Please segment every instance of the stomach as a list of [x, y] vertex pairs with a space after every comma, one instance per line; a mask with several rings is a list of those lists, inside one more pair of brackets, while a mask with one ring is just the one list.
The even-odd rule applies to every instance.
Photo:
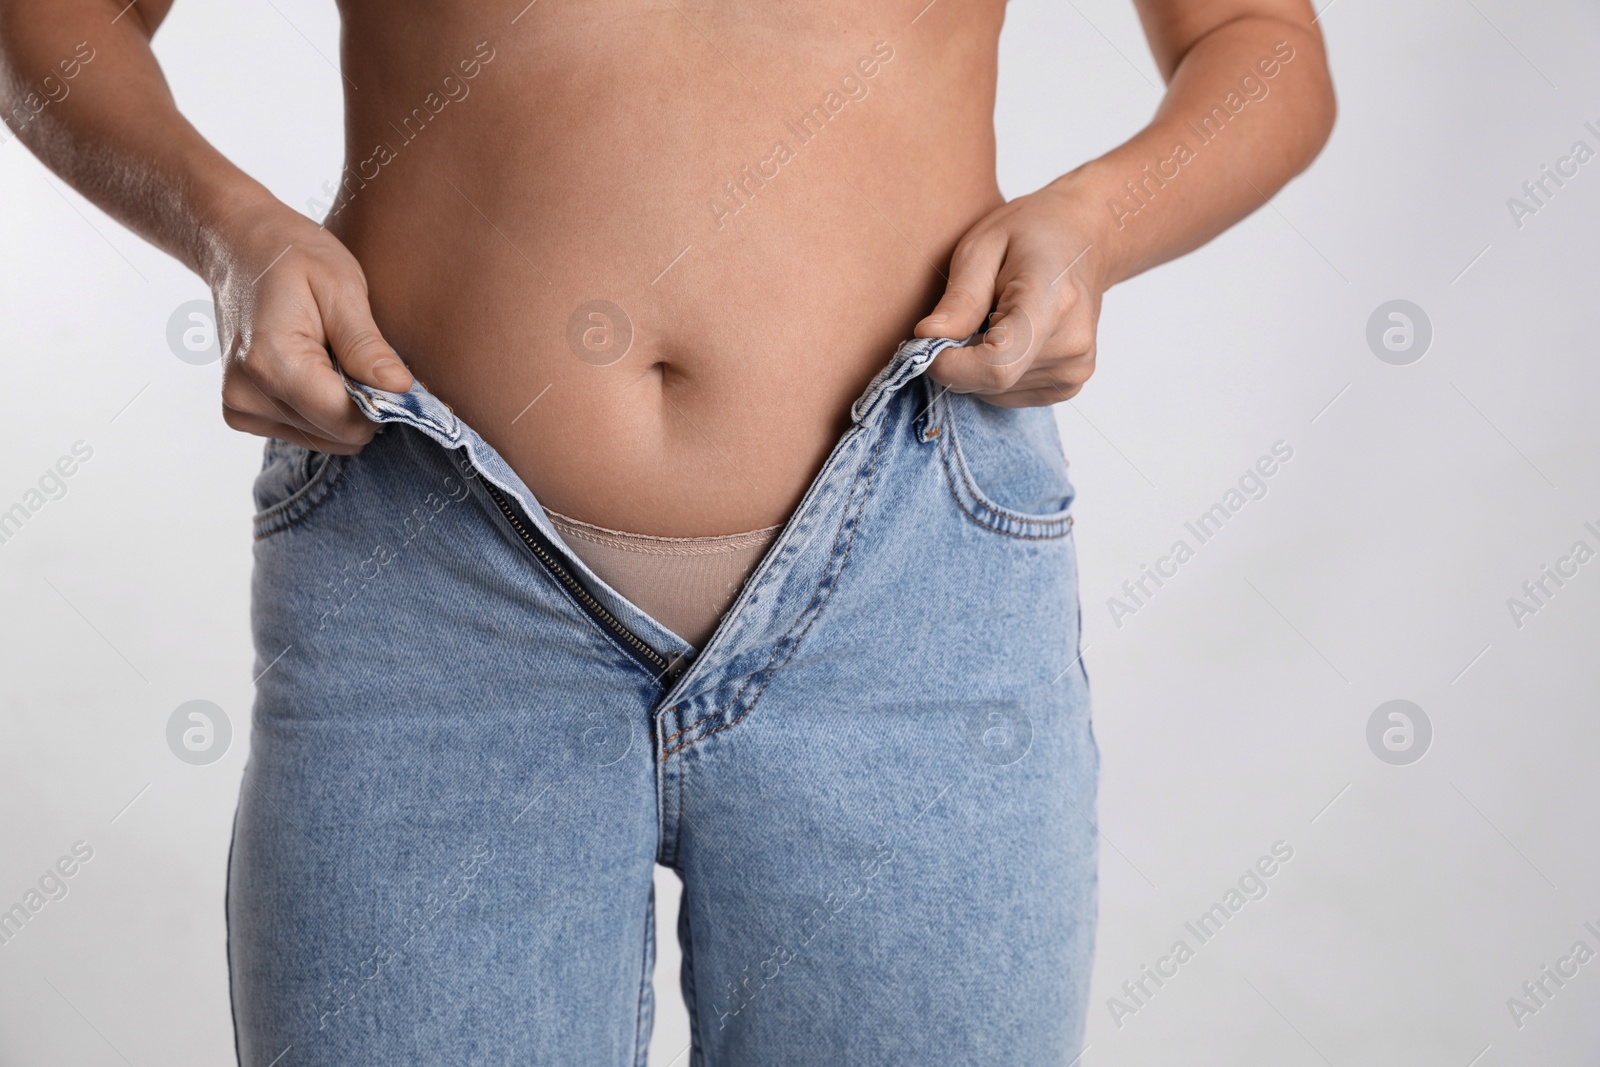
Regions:
[[345, 5], [346, 170], [327, 224], [363, 265], [378, 326], [416, 375], [501, 453], [547, 508], [600, 526], [662, 536], [706, 536], [761, 528], [786, 521], [847, 424], [849, 405], [938, 298], [951, 251], [969, 226], [1002, 202], [994, 174], [993, 112], [996, 50], [1004, 3], [848, 3], [789, 5], [669, 0], [486, 4], [363, 3]]

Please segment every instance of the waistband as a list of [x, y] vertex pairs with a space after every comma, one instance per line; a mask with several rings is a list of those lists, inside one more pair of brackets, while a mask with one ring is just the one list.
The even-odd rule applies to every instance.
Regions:
[[[339, 368], [347, 391], [366, 418], [381, 425], [400, 423], [412, 427], [448, 449], [464, 451], [473, 471], [460, 464], [467, 477], [479, 476], [517, 503], [540, 535], [566, 556], [569, 569], [584, 575], [591, 592], [611, 614], [668, 660], [705, 659], [695, 649], [612, 589], [564, 546], [560, 530], [528, 487], [501, 455], [418, 380], [406, 393], [394, 393], [353, 380]], [[837, 495], [837, 483], [849, 467], [854, 442], [883, 417], [893, 398], [925, 372], [939, 353], [950, 347], [974, 342], [922, 337], [903, 342], [851, 407], [852, 426], [836, 444], [828, 460], [725, 618], [711, 649], [724, 645], [719, 634], [730, 627], [747, 633], [760, 627], [759, 621], [739, 618], [744, 605], [758, 594], [763, 576], [777, 567], [792, 564], [819, 529], [815, 513]]]
[[[469, 431], [449, 406], [416, 380], [406, 393], [394, 393], [351, 379], [335, 362], [347, 391], [366, 417], [377, 423], [406, 422], [448, 447], [460, 446]], [[939, 353], [952, 346], [965, 346], [977, 342], [981, 333], [962, 341], [939, 338], [918, 338], [903, 342], [888, 363], [877, 374], [851, 408], [852, 423], [867, 424], [881, 416], [883, 408], [897, 391], [925, 372]]]

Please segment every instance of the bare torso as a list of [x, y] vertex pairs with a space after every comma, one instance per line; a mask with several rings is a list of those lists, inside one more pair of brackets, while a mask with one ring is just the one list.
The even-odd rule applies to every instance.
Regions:
[[346, 193], [327, 222], [363, 265], [378, 326], [419, 378], [490, 442], [550, 508], [599, 525], [654, 535], [699, 536], [753, 529], [785, 521], [846, 425], [848, 406], [941, 293], [948, 256], [965, 229], [1003, 201], [994, 178], [993, 105], [1001, 0], [936, 3], [919, 14], [925, 0], [824, 0], [804, 5], [706, 0], [552, 0], [426, 4], [349, 0], [343, 5], [347, 148]]

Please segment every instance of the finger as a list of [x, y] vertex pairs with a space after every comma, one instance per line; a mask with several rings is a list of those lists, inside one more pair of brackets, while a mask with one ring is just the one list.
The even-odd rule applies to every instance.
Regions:
[[329, 440], [306, 432], [298, 427], [248, 412], [224, 408], [224, 421], [233, 429], [263, 437], [272, 437], [293, 442], [316, 452], [331, 454], [353, 454], [360, 449], [343, 443]]
[[412, 376], [382, 336], [373, 318], [365, 289], [353, 283], [346, 282], [330, 285], [314, 286], [313, 293], [318, 305], [326, 338], [340, 367], [353, 379], [397, 394], [409, 390], [413, 382]]
[[224, 385], [225, 406], [289, 424], [310, 435], [358, 449], [371, 439], [376, 428], [355, 406], [325, 350], [311, 340], [303, 338], [291, 343], [291, 348], [276, 347], [251, 353], [245, 366]]
[[914, 336], [965, 339], [982, 326], [993, 304], [997, 275], [1005, 257], [1008, 241], [1005, 231], [993, 229], [974, 237], [970, 234], [959, 243], [952, 257], [950, 274], [945, 291], [934, 310], [915, 326]]
[[1015, 387], [1027, 371], [1053, 326], [1054, 317], [1048, 284], [1037, 276], [1025, 274], [1006, 281], [993, 319], [980, 344], [947, 349], [936, 358], [929, 372], [956, 391], [986, 395], [1007, 391]]
[[1030, 366], [1054, 331], [1059, 305], [1048, 282], [1038, 275], [1020, 273], [1014, 277], [1004, 280], [997, 307], [980, 344], [970, 348], [967, 353], [973, 358], [997, 367], [1020, 367], [1019, 375]]
[[1081, 390], [1081, 386], [1052, 386], [1036, 388], [1019, 388], [1006, 392], [981, 396], [982, 401], [998, 406], [1012, 408], [1019, 408], [1049, 406], [1069, 400]]
[[1090, 352], [1072, 356], [1051, 356], [1043, 352], [1032, 360], [1028, 369], [1013, 386], [1014, 391], [1057, 388], [1078, 390], [1092, 375], [1095, 368], [1095, 355], [1092, 348]]

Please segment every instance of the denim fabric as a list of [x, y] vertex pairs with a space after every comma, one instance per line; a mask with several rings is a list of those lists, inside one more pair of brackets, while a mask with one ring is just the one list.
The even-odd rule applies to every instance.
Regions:
[[670, 864], [685, 880], [679, 932], [696, 1067], [864, 1065], [1063, 1067], [1080, 1052], [1096, 917], [1095, 794], [1098, 764], [1081, 655], [1069, 481], [1049, 409], [1010, 410], [942, 391], [922, 373], [948, 340], [907, 341], [852, 409], [852, 424], [706, 648], [695, 650], [604, 585], [563, 544], [528, 487], [482, 439], [420, 385], [401, 396], [350, 383], [349, 390], [381, 431], [357, 457], [329, 457], [272, 441], [258, 482], [253, 617], [260, 680], [229, 868], [229, 955], [239, 1057], [245, 1067], [525, 1064], [614, 1067], [644, 1063], [651, 1019], [653, 865]]

